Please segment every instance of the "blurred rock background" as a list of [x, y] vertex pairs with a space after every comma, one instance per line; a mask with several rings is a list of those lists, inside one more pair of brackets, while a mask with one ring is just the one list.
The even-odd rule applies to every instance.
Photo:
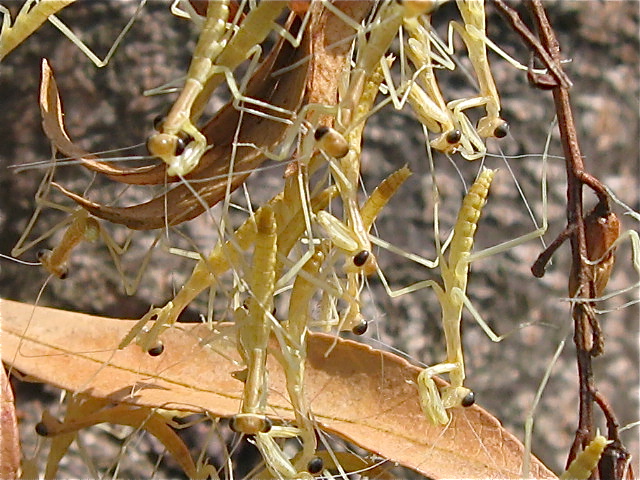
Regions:
[[[61, 92], [69, 136], [91, 152], [138, 145], [132, 152], [142, 155], [153, 118], [171, 103], [167, 96], [145, 97], [142, 92], [179, 77], [187, 68], [196, 37], [195, 26], [170, 15], [167, 2], [148, 3], [108, 66], [99, 70], [52, 25], [46, 24], [0, 64], [0, 232], [0, 252], [8, 256], [34, 210], [34, 195], [45, 170], [37, 169], [17, 173], [10, 166], [47, 160], [52, 152], [41, 128], [38, 101], [41, 58], [50, 60]], [[501, 343], [494, 345], [465, 313], [464, 334], [469, 386], [476, 391], [478, 403], [496, 415], [519, 438], [536, 389], [559, 342], [569, 330], [569, 304], [561, 299], [567, 296], [568, 246], [561, 247], [543, 280], [534, 279], [528, 270], [543, 246], [535, 241], [473, 265], [468, 295], [494, 330], [513, 333]], [[639, 3], [634, 1], [590, 1], [547, 2], [548, 14], [557, 33], [564, 57], [572, 61], [564, 66], [575, 84], [571, 92], [576, 123], [587, 168], [636, 211], [640, 210], [638, 190], [639, 147]], [[378, 235], [404, 249], [433, 259], [433, 216], [430, 181], [422, 131], [407, 107], [399, 113], [389, 108], [369, 121], [364, 148], [363, 181], [369, 191], [391, 172], [407, 162], [415, 173], [377, 222]], [[191, 263], [158, 249], [136, 295], [126, 296], [105, 247], [99, 244], [82, 246], [73, 257], [71, 275], [64, 281], [50, 281], [38, 304], [132, 319], [169, 299], [191, 271]], [[541, 215], [540, 182], [541, 155], [554, 112], [550, 93], [529, 88], [525, 75], [491, 53], [492, 69], [502, 99], [503, 115], [512, 126], [509, 138], [489, 144], [489, 152], [530, 156], [509, 161], [538, 219]], [[430, 290], [390, 300], [374, 278], [364, 313], [371, 322], [368, 338], [405, 351], [412, 358], [432, 365], [444, 357], [439, 305]], [[638, 305], [600, 315], [605, 336], [605, 355], [593, 361], [597, 385], [612, 403], [622, 425], [638, 420]], [[562, 470], [577, 422], [577, 379], [574, 350], [569, 342], [554, 370], [536, 415], [533, 450], [552, 470]], [[501, 159], [489, 158], [486, 165], [501, 168], [479, 228], [476, 250], [523, 234], [534, 228]], [[79, 2], [58, 15], [101, 56], [137, 8], [138, 1]], [[46, 277], [41, 269], [0, 260], [0, 296], [33, 303]], [[435, 157], [441, 199], [441, 231], [446, 233], [454, 221], [463, 191], [461, 180], [446, 158]], [[75, 166], [57, 169], [56, 180], [78, 193], [89, 187], [89, 198], [109, 203], [121, 190]], [[565, 224], [565, 177], [563, 160], [549, 159], [549, 243]], [[397, 288], [427, 278], [438, 278], [431, 271], [381, 250], [377, 255], [390, 283]], [[52, 389], [20, 385], [17, 394], [25, 426], [37, 422], [42, 408], [58, 400]], [[488, 36], [523, 64], [529, 55], [492, 6], [488, 6]], [[632, 269], [630, 247], [620, 247], [608, 292], [637, 283], [639, 274]], [[252, 176], [247, 186], [255, 204], [280, 189], [282, 170]], [[474, 87], [462, 73], [441, 73], [441, 84], [447, 99], [474, 95]], [[183, 229], [201, 250], [207, 251], [216, 239], [208, 220], [198, 218]], [[125, 259], [129, 273], [134, 272], [155, 236], [137, 233]], [[444, 38], [447, 19], [459, 17], [454, 4], [446, 5], [434, 15], [433, 23]], [[634, 457], [638, 472], [638, 429], [627, 431], [624, 438]], [[479, 165], [455, 159], [466, 181], [471, 182]], [[61, 218], [46, 210], [37, 228], [45, 230]], [[637, 289], [606, 304], [611, 309], [637, 297]], [[125, 191], [123, 203], [148, 198], [149, 192]], [[193, 320], [206, 311], [205, 302], [193, 306], [184, 318]], [[554, 129], [550, 154], [561, 155], [561, 145]], [[95, 437], [99, 451], [114, 440], [109, 435]], [[53, 245], [47, 241], [20, 257], [33, 262], [37, 249]], [[172, 237], [172, 246], [193, 249], [193, 244]], [[23, 429], [25, 445], [33, 446], [33, 430]], [[637, 223], [624, 216], [623, 229], [637, 229]], [[125, 238], [125, 229], [111, 230], [119, 242]], [[20, 4], [8, 2], [14, 16]], [[69, 476], [77, 476], [70, 458]], [[459, 44], [461, 64], [468, 63]], [[173, 477], [179, 473], [169, 470], [163, 474]], [[587, 205], [595, 203], [587, 192]], [[537, 325], [518, 328], [529, 321]]]

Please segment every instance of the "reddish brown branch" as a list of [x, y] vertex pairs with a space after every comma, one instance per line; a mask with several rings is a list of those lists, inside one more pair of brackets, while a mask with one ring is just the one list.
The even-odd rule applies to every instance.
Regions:
[[498, 7], [499, 12], [505, 16], [513, 28], [522, 38], [524, 42], [538, 57], [546, 68], [549, 70], [551, 79], [547, 76], [542, 77], [530, 71], [530, 77], [535, 83], [536, 81], [542, 82], [545, 78], [546, 87], [541, 88], [548, 89], [559, 85], [565, 88], [571, 88], [572, 83], [567, 75], [559, 65], [542, 45], [521, 19], [517, 12], [510, 7], [501, 0], [494, 0], [495, 5]]
[[[585, 229], [585, 217], [583, 211], [583, 185], [590, 187], [599, 198], [598, 210], [610, 212], [609, 197], [602, 183], [586, 171], [581, 153], [570, 102], [569, 87], [571, 83], [562, 68], [559, 44], [540, 0], [529, 0], [527, 4], [534, 18], [539, 39], [528, 29], [515, 10], [501, 0], [493, 1], [508, 20], [513, 28], [550, 72], [541, 76], [529, 71], [529, 80], [540, 89], [552, 89], [566, 165], [567, 179], [567, 226], [538, 258], [532, 267], [534, 276], [543, 276], [546, 263], [565, 240], [569, 239], [571, 244], [572, 262], [569, 285], [570, 297], [588, 299], [596, 297], [593, 276], [587, 261], [588, 257]], [[616, 452], [625, 451], [619, 440], [617, 422], [608, 404], [596, 390], [592, 369], [592, 357], [602, 352], [602, 340], [599, 324], [589, 301], [574, 303], [572, 313], [579, 379], [579, 419], [578, 426], [567, 464], [574, 458], [576, 454], [594, 435], [593, 405], [596, 400], [605, 414], [609, 430], [609, 437], [620, 447]]]
[[623, 479], [630, 479], [635, 478], [631, 466], [631, 455], [624, 447], [619, 435], [619, 424], [615, 414], [610, 404], [600, 392], [595, 392], [594, 399], [596, 403], [600, 408], [604, 415], [607, 423], [608, 437], [612, 442], [608, 445], [603, 454], [599, 464], [599, 468], [600, 478], [606, 479], [610, 478]]

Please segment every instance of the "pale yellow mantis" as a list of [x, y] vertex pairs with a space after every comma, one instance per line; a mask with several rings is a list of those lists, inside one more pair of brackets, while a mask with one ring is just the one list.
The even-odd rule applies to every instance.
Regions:
[[[473, 245], [474, 235], [495, 171], [484, 169], [471, 187], [461, 206], [451, 242], [449, 246], [449, 257], [447, 261], [440, 257], [440, 266], [443, 284], [441, 285], [434, 281], [425, 281], [422, 286], [429, 286], [434, 289], [442, 309], [442, 318], [447, 350], [447, 357], [445, 362], [425, 368], [418, 377], [417, 381], [422, 409], [429, 420], [436, 424], [447, 424], [449, 419], [446, 409], [462, 406], [471, 406], [474, 402], [473, 393], [463, 385], [465, 377], [464, 362], [460, 332], [460, 323], [466, 296], [466, 289], [469, 266], [468, 261]], [[451, 385], [439, 390], [432, 377], [440, 374], [448, 373]]]
[[[193, 124], [201, 115], [207, 100], [215, 89], [225, 78], [238, 102], [248, 99], [240, 94], [232, 75], [237, 66], [250, 56], [261, 51], [260, 45], [275, 26], [274, 22], [286, 6], [287, 1], [273, 0], [258, 4], [248, 12], [238, 29], [227, 40], [225, 36], [228, 13], [228, 2], [210, 2], [204, 27], [197, 45], [182, 93], [167, 116], [158, 125], [159, 132], [148, 138], [147, 145], [150, 153], [167, 163], [169, 175], [186, 175], [195, 168], [208, 146], [207, 140]], [[270, 108], [268, 103], [254, 101], [257, 105]], [[304, 31], [308, 17], [307, 15], [300, 31]], [[280, 28], [283, 34], [288, 32]]]
[[469, 0], [456, 0], [465, 25], [453, 21], [451, 25], [462, 37], [467, 47], [468, 53], [476, 74], [479, 84], [480, 92], [477, 97], [449, 102], [448, 107], [452, 108], [456, 117], [465, 109], [481, 106], [485, 106], [486, 115], [479, 120], [476, 132], [482, 137], [493, 137], [502, 138], [508, 134], [508, 125], [500, 116], [500, 103], [497, 89], [490, 70], [484, 33], [486, 29], [486, 18], [483, 1]]

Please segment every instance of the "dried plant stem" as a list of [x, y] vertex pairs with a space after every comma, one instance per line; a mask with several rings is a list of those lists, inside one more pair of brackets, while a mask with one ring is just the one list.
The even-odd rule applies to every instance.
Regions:
[[[597, 208], [605, 212], [610, 212], [609, 197], [603, 184], [586, 171], [581, 153], [570, 103], [569, 88], [571, 84], [562, 68], [559, 43], [546, 15], [541, 0], [529, 0], [527, 5], [533, 16], [540, 40], [536, 39], [513, 9], [501, 0], [493, 1], [527, 45], [551, 73], [540, 76], [529, 71], [529, 80], [538, 88], [552, 90], [566, 165], [567, 177], [567, 226], [538, 258], [532, 267], [533, 274], [539, 277], [544, 274], [544, 267], [554, 253], [565, 240], [570, 239], [572, 255], [572, 265], [570, 275], [570, 295], [579, 298], [596, 298], [594, 286], [589, 270], [585, 230], [585, 218], [583, 210], [583, 185], [590, 187], [600, 200]], [[567, 462], [567, 466], [574, 459], [578, 451], [589, 442], [595, 433], [593, 410], [594, 402], [598, 405], [604, 414], [607, 422], [609, 437], [616, 445], [616, 456], [621, 452], [628, 454], [620, 442], [617, 423], [613, 411], [604, 397], [596, 389], [592, 367], [592, 358], [602, 353], [603, 342], [598, 321], [594, 314], [590, 303], [575, 302], [572, 309], [572, 317], [574, 321], [574, 342], [576, 346], [579, 381], [579, 421], [573, 444]], [[615, 470], [614, 477], [619, 478], [632, 472], [627, 467], [629, 462], [618, 462], [625, 465], [625, 471]]]

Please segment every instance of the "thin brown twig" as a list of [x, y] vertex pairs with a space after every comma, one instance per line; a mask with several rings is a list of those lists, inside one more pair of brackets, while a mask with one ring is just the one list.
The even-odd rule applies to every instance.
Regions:
[[538, 257], [531, 268], [532, 273], [535, 277], [540, 278], [544, 275], [546, 266], [555, 252], [575, 231], [575, 225], [568, 225], [561, 233], [557, 235], [553, 242], [547, 246], [543, 252]]
[[[595, 298], [594, 283], [587, 264], [587, 250], [583, 209], [583, 185], [590, 187], [598, 197], [600, 207], [605, 211], [610, 211], [609, 195], [601, 182], [586, 171], [580, 149], [570, 103], [569, 88], [571, 83], [562, 69], [559, 44], [547, 17], [541, 0], [529, 0], [527, 4], [534, 18], [540, 40], [528, 29], [515, 10], [501, 0], [493, 0], [514, 29], [548, 69], [550, 73], [541, 77], [530, 73], [529, 78], [539, 89], [552, 89], [566, 165], [567, 177], [567, 226], [538, 258], [532, 267], [534, 276], [543, 276], [546, 263], [565, 240], [569, 239], [571, 244], [572, 260], [570, 283], [571, 296], [578, 298]], [[600, 326], [589, 303], [578, 302], [573, 305], [572, 316], [574, 323], [574, 341], [576, 346], [579, 381], [579, 417], [578, 426], [567, 464], [571, 462], [581, 447], [586, 445], [594, 434], [593, 406], [596, 401], [606, 416], [610, 439], [616, 443], [617, 454], [626, 452], [619, 439], [618, 426], [613, 412], [604, 398], [596, 389], [592, 369], [592, 357], [602, 350]]]
[[599, 468], [600, 477], [606, 479], [610, 478], [629, 479], [634, 478], [633, 471], [631, 467], [631, 456], [622, 443], [619, 433], [619, 424], [612, 407], [603, 395], [599, 392], [595, 392], [594, 397], [595, 402], [599, 406], [605, 417], [607, 423], [608, 439], [612, 441], [607, 447], [603, 453]]
[[[586, 282], [586, 248], [585, 227], [583, 222], [582, 183], [576, 173], [585, 169], [581, 155], [571, 109], [569, 93], [567, 89], [559, 85], [552, 89], [565, 158], [567, 174], [567, 220], [569, 225], [575, 225], [574, 233], [570, 237], [572, 256], [571, 276], [577, 286], [576, 296], [581, 297], [587, 293]], [[572, 447], [567, 462], [567, 467], [579, 450], [593, 434], [593, 393], [595, 389], [592, 370], [591, 357], [588, 350], [587, 325], [590, 323], [585, 305], [579, 303], [574, 305], [572, 315], [574, 322], [574, 341], [576, 348], [579, 379], [579, 415], [578, 426]], [[528, 6], [533, 14], [542, 44], [559, 66], [560, 56], [560, 48], [541, 1], [531, 0]]]
[[[588, 294], [585, 258], [587, 258], [582, 196], [583, 192], [582, 183], [576, 172], [585, 170], [571, 109], [569, 93], [567, 89], [559, 85], [552, 90], [558, 118], [558, 122], [566, 164], [567, 176], [567, 225], [574, 225], [573, 232], [569, 237], [571, 243], [572, 259], [571, 276], [577, 286], [576, 297], [582, 297]], [[568, 465], [593, 434], [593, 394], [595, 390], [587, 332], [587, 328], [590, 323], [587, 310], [584, 304], [576, 303], [571, 311], [574, 322], [574, 342], [576, 346], [579, 380], [579, 417], [577, 430], [567, 463]], [[540, 1], [532, 0], [527, 4], [533, 15], [539, 34], [541, 43], [560, 68], [560, 47]]]
[[507, 19], [510, 23], [512, 27], [522, 38], [525, 44], [536, 54], [543, 64], [549, 71], [556, 82], [554, 86], [558, 84], [567, 89], [572, 87], [572, 82], [568, 76], [561, 67], [544, 48], [533, 33], [532, 33], [521, 19], [517, 12], [501, 0], [494, 0], [494, 3], [498, 9]]

